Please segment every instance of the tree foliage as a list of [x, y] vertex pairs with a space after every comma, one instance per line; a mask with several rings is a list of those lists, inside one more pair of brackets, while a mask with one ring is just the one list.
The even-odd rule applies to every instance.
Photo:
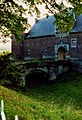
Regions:
[[[39, 12], [37, 5], [39, 4], [43, 4], [44, 3], [46, 8], [50, 13], [54, 14], [54, 15], [56, 18], [56, 24], [59, 29], [66, 32], [66, 31], [70, 31], [71, 30], [73, 25], [74, 25], [75, 20], [75, 16], [81, 14], [82, 12], [82, 0], [68, 0], [67, 3], [70, 3], [72, 5], [71, 9], [67, 8], [63, 2], [63, 0], [61, 3], [57, 3], [56, 0], [22, 0], [22, 3], [28, 7], [26, 7], [24, 6], [19, 4], [18, 0], [17, 1], [15, 0], [1, 0], [0, 5], [0, 31], [1, 33], [3, 28], [4, 30], [2, 31], [4, 31], [6, 27], [8, 30], [9, 31], [13, 34], [14, 34], [17, 39], [23, 39], [22, 36], [24, 34], [22, 34], [26, 26], [28, 26], [28, 15], [26, 19], [25, 14], [27, 10], [28, 14], [32, 15], [33, 12], [36, 12], [36, 16], [40, 14], [40, 10]], [[8, 35], [7, 33], [5, 36]], [[5, 26], [5, 28], [2, 27]]]
[[0, 85], [2, 83], [4, 85], [10, 84], [14, 86], [24, 87], [23, 86], [24, 82], [23, 75], [25, 71], [24, 70], [22, 66], [20, 65], [16, 65], [18, 64], [14, 62], [16, 61], [13, 61], [12, 57], [13, 59], [14, 55], [13, 53], [2, 53], [4, 54], [0, 55], [0, 77], [1, 81], [0, 79]]
[[[82, 12], [82, 0], [66, 0], [68, 2], [64, 3], [63, 1], [65, 0], [60, 0], [62, 1], [59, 3], [58, 4], [56, 0], [43, 0], [43, 1], [46, 5], [46, 7], [49, 11], [50, 12], [56, 17], [56, 21], [55, 22], [57, 26], [57, 28], [63, 32], [67, 32], [71, 31], [71, 30], [73, 27], [76, 19], [74, 18], [77, 16], [81, 14]], [[65, 4], [69, 4], [69, 8], [67, 5]]]
[[[17, 39], [20, 38], [21, 39], [20, 33], [21, 33], [22, 30], [23, 32], [23, 24], [25, 24], [27, 20], [28, 19], [24, 18], [22, 14], [24, 14], [25, 10], [24, 8], [16, 3], [15, 2], [14, 0], [3, 0], [1, 4], [0, 5], [0, 18], [1, 16], [0, 21], [0, 30], [1, 32], [3, 28], [4, 30], [3, 31], [5, 30], [5, 27], [13, 34], [15, 35]], [[4, 29], [3, 26], [5, 26]], [[6, 38], [6, 35], [5, 36]]]

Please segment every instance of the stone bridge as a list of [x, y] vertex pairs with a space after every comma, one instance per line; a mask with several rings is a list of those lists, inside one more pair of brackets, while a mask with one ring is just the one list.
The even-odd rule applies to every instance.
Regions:
[[35, 61], [30, 61], [22, 62], [22, 64], [21, 63], [18, 65], [21, 65], [24, 67], [25, 71], [24, 75], [23, 73], [23, 77], [24, 79], [26, 84], [28, 84], [28, 81], [30, 84], [31, 81], [36, 83], [36, 81], [41, 82], [42, 81], [46, 82], [44, 81], [51, 81], [56, 80], [57, 76], [62, 73], [66, 72], [70, 70], [72, 62], [71, 64], [70, 60], [60, 60], [58, 61], [37, 61], [33, 62]]

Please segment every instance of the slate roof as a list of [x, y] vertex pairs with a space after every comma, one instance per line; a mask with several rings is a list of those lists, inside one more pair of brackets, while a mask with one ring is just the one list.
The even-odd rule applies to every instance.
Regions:
[[76, 17], [76, 21], [74, 26], [72, 30], [72, 32], [82, 32], [82, 13], [80, 16]]
[[[55, 29], [55, 25], [53, 25], [53, 23], [55, 19], [55, 17], [53, 16], [49, 16], [47, 19], [46, 17], [41, 19], [36, 22], [29, 32], [25, 34], [25, 39], [28, 38], [39, 37], [44, 36], [55, 35], [56, 31]], [[78, 17], [76, 17], [75, 25], [74, 26], [71, 32], [82, 32], [82, 14]]]

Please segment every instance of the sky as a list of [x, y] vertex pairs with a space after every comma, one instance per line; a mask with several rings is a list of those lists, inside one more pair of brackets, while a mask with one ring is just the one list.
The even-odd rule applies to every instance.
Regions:
[[0, 53], [5, 52], [11, 52], [11, 40], [10, 42], [4, 43], [0, 43]]
[[[5, 52], [11, 52], [11, 47], [12, 45], [11, 38], [7, 37], [8, 38], [4, 38], [0, 39], [0, 53]], [[4, 43], [3, 40], [4, 39], [5, 39], [9, 42]], [[0, 38], [1, 38], [1, 37], [0, 36]]]

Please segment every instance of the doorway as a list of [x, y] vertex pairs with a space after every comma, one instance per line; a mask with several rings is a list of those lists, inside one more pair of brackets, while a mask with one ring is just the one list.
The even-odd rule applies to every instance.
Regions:
[[61, 46], [62, 47], [59, 47], [57, 52], [58, 54], [58, 60], [65, 60], [66, 58], [66, 52], [67, 52], [65, 48]]

